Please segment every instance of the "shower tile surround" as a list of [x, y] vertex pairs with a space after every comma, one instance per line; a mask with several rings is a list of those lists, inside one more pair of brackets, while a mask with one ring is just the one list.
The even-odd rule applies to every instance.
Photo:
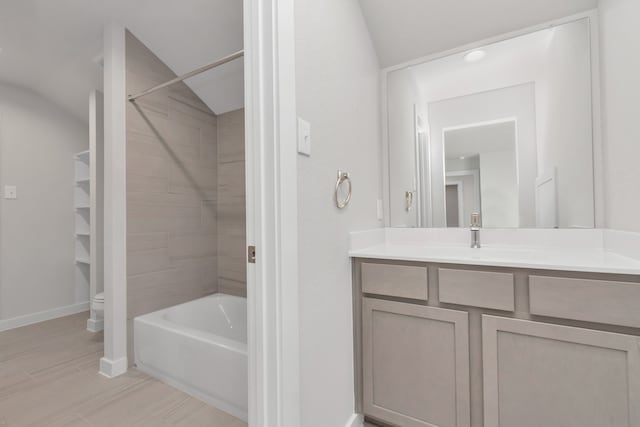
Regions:
[[217, 159], [218, 177], [217, 227], [218, 231], [218, 288], [219, 292], [235, 295], [246, 296], [246, 269], [245, 264], [246, 230], [245, 209], [246, 211], [245, 180], [244, 109], [228, 112], [218, 116], [218, 155]]
[[[127, 104], [127, 314], [129, 330], [129, 362], [133, 361], [133, 344], [132, 321], [134, 317], [201, 297], [218, 291], [240, 295], [246, 295], [246, 277], [244, 273], [245, 219], [244, 186], [244, 134], [243, 109], [217, 116], [182, 82]], [[127, 93], [134, 93], [173, 78], [175, 74], [134, 36], [127, 31], [126, 46]]]

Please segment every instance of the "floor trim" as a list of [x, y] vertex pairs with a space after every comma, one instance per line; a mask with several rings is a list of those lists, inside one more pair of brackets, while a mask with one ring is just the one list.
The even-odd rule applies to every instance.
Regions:
[[9, 330], [62, 317], [79, 313], [89, 310], [89, 301], [52, 309], [35, 313], [25, 315], [3, 320], [0, 320], [0, 332]]
[[104, 319], [91, 319], [91, 318], [87, 320], [87, 330], [94, 333], [102, 331], [104, 328]]
[[126, 357], [121, 358], [113, 361], [104, 357], [100, 358], [100, 366], [99, 373], [108, 378], [113, 378], [123, 374], [127, 372], [128, 366], [128, 362]]
[[354, 413], [350, 418], [345, 425], [345, 427], [362, 427], [364, 423], [364, 417], [362, 414], [358, 414]]

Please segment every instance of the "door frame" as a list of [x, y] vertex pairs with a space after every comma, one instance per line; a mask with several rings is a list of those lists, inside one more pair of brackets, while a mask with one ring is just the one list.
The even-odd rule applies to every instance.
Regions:
[[247, 265], [248, 343], [249, 375], [249, 425], [253, 427], [300, 427], [299, 372], [298, 271], [296, 115], [294, 0], [244, 0], [245, 141], [246, 163], [247, 244], [256, 246], [256, 263]]

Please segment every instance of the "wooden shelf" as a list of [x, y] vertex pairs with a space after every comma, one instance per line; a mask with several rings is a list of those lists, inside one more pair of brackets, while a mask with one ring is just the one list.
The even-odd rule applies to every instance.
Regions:
[[79, 184], [89, 184], [90, 182], [90, 178], [82, 178], [80, 179], [76, 179], [76, 183]]
[[90, 237], [90, 233], [88, 232], [77, 232], [76, 235], [76, 237]]
[[90, 206], [77, 206], [74, 208], [78, 210], [83, 209], [90, 209]]

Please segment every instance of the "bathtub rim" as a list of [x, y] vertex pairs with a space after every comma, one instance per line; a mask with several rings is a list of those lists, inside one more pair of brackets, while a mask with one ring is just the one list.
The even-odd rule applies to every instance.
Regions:
[[[169, 321], [164, 318], [165, 314], [174, 308], [186, 305], [198, 300], [211, 298], [219, 296], [230, 297], [233, 299], [243, 299], [246, 303], [246, 298], [222, 293], [215, 293], [209, 295], [179, 304], [135, 317], [133, 320], [134, 326], [136, 322], [145, 324], [151, 326], [159, 327], [169, 332], [186, 336], [195, 340], [209, 344], [217, 345], [227, 350], [244, 355], [248, 355], [248, 343], [239, 341], [219, 335]], [[134, 328], [134, 349], [135, 347], [135, 326]]]

